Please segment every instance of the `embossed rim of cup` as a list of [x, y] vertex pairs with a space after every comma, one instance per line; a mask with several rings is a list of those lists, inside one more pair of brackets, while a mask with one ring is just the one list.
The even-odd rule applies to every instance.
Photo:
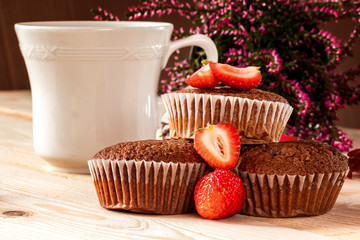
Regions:
[[59, 29], [74, 30], [85, 29], [83, 28], [90, 29], [94, 29], [94, 30], [98, 29], [102, 30], [107, 29], [111, 30], [119, 28], [142, 28], [144, 27], [149, 28], [153, 28], [172, 27], [173, 24], [166, 22], [139, 21], [35, 21], [33, 22], [20, 22], [15, 24], [16, 28], [18, 25], [19, 27], [37, 29]]
[[[170, 33], [173, 28], [173, 24], [166, 22], [136, 21], [34, 21], [32, 22], [23, 22], [15, 24], [15, 30], [18, 36], [19, 44], [22, 54], [26, 58], [45, 60], [90, 60], [94, 61], [103, 60], [125, 60], [124, 57], [128, 60], [136, 60], [145, 58], [150, 59], [161, 57], [166, 49], [165, 45], [158, 43], [157, 39], [164, 30], [164, 36], [170, 39]], [[145, 32], [155, 38], [155, 41], [147, 44], [143, 42], [142, 35]], [[123, 40], [127, 42], [119, 46], [120, 37], [124, 34], [130, 33], [133, 41]], [[69, 43], [63, 40], [63, 36], [69, 36]], [[99, 35], [104, 41], [100, 44], [98, 39]], [[89, 39], [95, 39], [89, 44], [87, 44]], [[75, 36], [75, 40], [71, 41], [72, 36]], [[135, 44], [141, 42], [140, 47]], [[113, 33], [118, 33], [118, 35], [113, 35]]]

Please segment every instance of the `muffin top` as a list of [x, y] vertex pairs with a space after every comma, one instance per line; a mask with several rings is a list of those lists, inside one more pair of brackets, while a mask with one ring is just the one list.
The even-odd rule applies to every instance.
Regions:
[[251, 173], [266, 174], [275, 174], [280, 175], [284, 174], [295, 175], [295, 174], [302, 175], [317, 173], [323, 173], [345, 171], [348, 167], [348, 159], [338, 149], [327, 144], [312, 140], [299, 140], [295, 141], [265, 144], [244, 148], [242, 154], [242, 161], [239, 167], [240, 171], [247, 171]]
[[126, 160], [137, 160], [139, 161], [144, 160], [146, 161], [184, 163], [199, 163], [203, 162], [202, 158], [198, 155], [191, 140], [181, 139], [166, 139], [164, 140], [147, 140], [128, 142], [124, 142], [105, 148], [94, 155], [93, 159]]
[[203, 94], [218, 95], [236, 97], [247, 98], [253, 100], [262, 100], [271, 101], [275, 102], [288, 103], [286, 99], [279, 95], [271, 92], [265, 91], [259, 89], [243, 90], [239, 90], [227, 87], [219, 87], [215, 88], [209, 88], [205, 89], [193, 88], [188, 88], [176, 91], [173, 92], [176, 93], [188, 93]]

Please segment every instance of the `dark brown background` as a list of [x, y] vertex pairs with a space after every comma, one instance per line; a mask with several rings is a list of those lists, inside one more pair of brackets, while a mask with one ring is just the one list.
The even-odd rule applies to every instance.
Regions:
[[[126, 20], [125, 14], [129, 6], [133, 6], [138, 4], [138, 0], [75, 0], [0, 0], [0, 90], [19, 89], [26, 89], [30, 88], [29, 82], [24, 62], [19, 49], [17, 40], [14, 29], [14, 24], [19, 22], [30, 21], [72, 20], [92, 20], [92, 16], [89, 10], [101, 6], [116, 15], [122, 20]], [[176, 28], [180, 23], [189, 25], [190, 23], [179, 17], [164, 16], [161, 21], [166, 21], [173, 22]], [[160, 21], [160, 20], [154, 17], [153, 21]]]
[[[29, 21], [69, 20], [91, 20], [92, 16], [89, 10], [100, 6], [120, 17], [120, 20], [125, 20], [125, 14], [129, 6], [137, 5], [139, 0], [44, 0], [0, 0], [0, 80], [0, 90], [19, 89], [26, 89], [30, 88], [29, 82], [24, 62], [19, 49], [17, 40], [14, 29], [14, 24], [18, 22]], [[325, 27], [327, 29], [344, 40], [348, 37], [352, 28], [352, 21], [344, 21], [337, 24], [331, 24]], [[175, 16], [166, 16], [160, 19], [151, 19], [156, 21], [158, 20], [172, 22], [177, 27], [181, 25], [185, 27], [191, 25], [188, 21], [174, 15]], [[360, 47], [357, 45], [354, 58], [349, 58], [340, 66], [339, 70], [343, 70], [348, 69], [351, 65], [360, 63]], [[360, 126], [358, 122], [359, 115], [343, 117], [342, 121], [350, 121], [350, 126]], [[354, 110], [359, 112], [359, 106]], [[353, 108], [350, 112], [354, 112]]]

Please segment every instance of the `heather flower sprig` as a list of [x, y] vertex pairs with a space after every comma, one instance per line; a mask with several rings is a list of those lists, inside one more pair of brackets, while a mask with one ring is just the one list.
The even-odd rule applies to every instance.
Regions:
[[[145, 19], [167, 15], [177, 14], [191, 22], [192, 26], [188, 29], [175, 29], [172, 38], [173, 40], [195, 34], [205, 34], [212, 38], [218, 48], [219, 56], [219, 62], [227, 63], [235, 66], [244, 67], [251, 65], [260, 66], [263, 78], [259, 88], [277, 93], [285, 97], [294, 108], [294, 112], [289, 120], [287, 131], [301, 139], [314, 139], [327, 142], [337, 147], [341, 150], [349, 150], [351, 142], [342, 131], [336, 127], [337, 111], [346, 105], [360, 104], [360, 83], [355, 81], [360, 75], [360, 63], [344, 72], [338, 72], [337, 68], [347, 56], [352, 56], [354, 47], [360, 37], [360, 1], [328, 0], [311, 0], [307, 1], [293, 0], [268, 0], [258, 1], [242, 0], [238, 1], [220, 0], [195, 0], [184, 3], [177, 0], [143, 0], [136, 6], [130, 7], [126, 17], [128, 20]], [[169, 78], [161, 80], [160, 93], [180, 89], [186, 86], [185, 78], [201, 66], [201, 61], [205, 58], [204, 53], [201, 49], [193, 48], [190, 58], [183, 56], [179, 52], [174, 55], [175, 65], [165, 69]], [[326, 23], [336, 22], [343, 19], [352, 19], [354, 27], [347, 40], [341, 40], [322, 28]], [[109, 20], [115, 19], [101, 11], [96, 15], [98, 19]]]
[[102, 9], [102, 7], [98, 7], [97, 9], [91, 9], [91, 12], [94, 16], [94, 20], [105, 21], [119, 21], [119, 17], [115, 16], [114, 14], [110, 13], [106, 10]]

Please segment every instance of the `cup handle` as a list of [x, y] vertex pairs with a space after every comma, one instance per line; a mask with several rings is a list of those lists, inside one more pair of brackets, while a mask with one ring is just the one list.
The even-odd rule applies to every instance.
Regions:
[[[218, 54], [216, 46], [214, 42], [208, 37], [204, 35], [198, 34], [196, 34], [179, 40], [173, 41], [171, 42], [169, 47], [166, 53], [165, 53], [161, 67], [161, 69], [164, 69], [172, 53], [178, 49], [185, 47], [192, 46], [197, 46], [203, 48], [209, 61], [218, 61]], [[157, 100], [158, 119], [157, 121], [159, 124], [162, 117], [165, 112], [165, 108], [160, 96]]]
[[184, 47], [193, 46], [197, 46], [203, 48], [209, 61], [218, 61], [218, 54], [216, 46], [214, 42], [208, 37], [206, 35], [196, 34], [183, 39], [178, 40], [174, 41], [171, 42], [167, 52], [166, 53], [163, 60], [162, 65], [161, 64], [162, 70], [166, 65], [172, 53], [176, 50]]

